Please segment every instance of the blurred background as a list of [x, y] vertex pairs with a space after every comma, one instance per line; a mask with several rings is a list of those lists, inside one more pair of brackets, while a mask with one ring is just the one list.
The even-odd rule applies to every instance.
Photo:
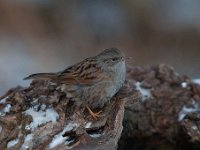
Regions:
[[0, 96], [10, 88], [19, 85], [28, 85], [28, 82], [21, 80], [26, 76], [33, 73], [42, 72], [54, 72], [59, 71], [85, 58], [96, 54], [105, 48], [116, 47], [124, 51], [125, 55], [133, 57], [129, 64], [142, 66], [163, 63], [171, 65], [181, 74], [186, 74], [193, 78], [200, 78], [200, 0], [150, 0], [146, 1], [136, 0], [94, 0], [61, 0], [57, 1], [53, 0], [0, 0]]

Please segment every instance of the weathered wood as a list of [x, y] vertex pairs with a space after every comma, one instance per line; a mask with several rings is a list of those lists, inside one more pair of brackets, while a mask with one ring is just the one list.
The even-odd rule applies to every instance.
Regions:
[[62, 86], [43, 81], [33, 81], [30, 86], [26, 88], [22, 87], [17, 87], [10, 90], [0, 99], [0, 149], [8, 149], [12, 150], [23, 149], [54, 149], [58, 150], [69, 149], [83, 150], [94, 149], [114, 150], [118, 148], [119, 150], [134, 149], [142, 149], [146, 150], [151, 149], [159, 150], [196, 149], [200, 149], [200, 86], [196, 84], [188, 77], [179, 75], [171, 67], [161, 64], [161, 65], [150, 67], [134, 67], [128, 69], [126, 82], [123, 87], [102, 110], [102, 115], [98, 120], [94, 120], [82, 105], [78, 105], [73, 101], [66, 98], [66, 94], [62, 90]]
[[119, 144], [119, 149], [135, 149], [133, 150], [142, 149], [147, 150], [151, 149], [158, 150], [177, 150], [200, 149], [200, 85], [194, 83], [191, 79], [186, 76], [182, 76], [177, 74], [172, 67], [167, 66], [163, 64], [159, 64], [161, 65], [150, 67], [135, 67], [129, 69], [128, 78], [133, 80], [135, 88], [141, 91], [142, 95], [141, 101], [128, 106], [125, 110], [125, 116], [123, 122], [124, 129]]
[[93, 119], [85, 108], [80, 105], [77, 105], [73, 100], [67, 99], [65, 94], [62, 90], [61, 85], [56, 85], [46, 81], [33, 81], [29, 88], [18, 87], [9, 91], [4, 97], [5, 97], [1, 102], [0, 107], [1, 111], [0, 124], [1, 129], [0, 136], [0, 149], [42, 149], [40, 150], [47, 149], [85, 149], [89, 150], [98, 149], [106, 149], [115, 150], [122, 131], [122, 123], [124, 112], [124, 107], [126, 99], [134, 91], [132, 90], [128, 92], [127, 86], [124, 86], [118, 94], [111, 100], [109, 104], [102, 109], [102, 116], [97, 120]]

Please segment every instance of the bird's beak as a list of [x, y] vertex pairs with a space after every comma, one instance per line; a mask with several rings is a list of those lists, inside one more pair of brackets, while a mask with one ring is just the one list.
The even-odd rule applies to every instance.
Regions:
[[123, 57], [123, 60], [130, 61], [132, 58], [133, 57]]
[[121, 57], [121, 60], [124, 61], [128, 61], [132, 59], [132, 57]]

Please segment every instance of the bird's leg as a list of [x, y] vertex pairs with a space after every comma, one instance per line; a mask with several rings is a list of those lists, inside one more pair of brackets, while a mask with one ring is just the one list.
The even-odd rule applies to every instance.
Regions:
[[90, 114], [95, 120], [100, 117], [103, 116], [99, 114], [102, 113], [102, 111], [100, 111], [96, 113], [94, 113], [86, 104], [86, 107]]

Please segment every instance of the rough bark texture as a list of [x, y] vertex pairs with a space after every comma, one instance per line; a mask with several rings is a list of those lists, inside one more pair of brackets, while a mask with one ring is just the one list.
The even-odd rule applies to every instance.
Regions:
[[191, 79], [186, 76], [181, 76], [176, 73], [173, 68], [162, 64], [152, 67], [143, 67], [130, 68], [128, 74], [128, 78], [134, 80], [134, 84], [138, 89], [138, 82], [140, 86], [139, 89], [143, 92], [143, 96], [137, 107], [133, 105], [129, 105], [125, 110], [125, 116], [123, 122], [123, 132], [119, 144], [119, 149], [124, 150], [129, 149], [160, 150], [177, 150], [200, 149], [200, 85], [193, 83]]
[[[122, 122], [124, 114], [124, 106], [126, 101], [132, 97], [133, 93], [138, 93], [131, 88], [127, 81], [124, 86], [116, 96], [111, 100], [109, 104], [102, 109], [102, 116], [96, 120], [91, 117], [87, 110], [83, 106], [75, 104], [71, 99], [67, 99], [65, 94], [62, 90], [62, 85], [58, 85], [45, 81], [33, 81], [28, 88], [19, 87], [12, 89], [4, 96], [0, 102], [0, 149], [36, 149], [40, 150], [47, 149], [81, 149], [85, 150], [96, 149], [108, 149], [113, 150], [117, 149], [118, 143], [122, 130]], [[14, 144], [9, 144], [11, 142], [18, 141]], [[99, 111], [98, 109], [93, 111]]]
[[[161, 150], [194, 149], [200, 149], [200, 86], [193, 83], [187, 76], [181, 76], [174, 72], [173, 68], [161, 64], [161, 65], [150, 67], [131, 67], [128, 69], [126, 82], [124, 86], [111, 101], [102, 110], [102, 116], [97, 120], [93, 119], [85, 108], [77, 105], [71, 100], [66, 98], [65, 94], [62, 90], [62, 86], [53, 84], [49, 82], [39, 81], [33, 81], [30, 86], [26, 88], [20, 87], [13, 88], [5, 94], [0, 102], [0, 149], [8, 149], [12, 150], [21, 149], [78, 149], [100, 149], [104, 149], [113, 150], [117, 149], [124, 150], [128, 149]], [[35, 120], [38, 119], [39, 125]]]

